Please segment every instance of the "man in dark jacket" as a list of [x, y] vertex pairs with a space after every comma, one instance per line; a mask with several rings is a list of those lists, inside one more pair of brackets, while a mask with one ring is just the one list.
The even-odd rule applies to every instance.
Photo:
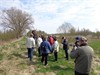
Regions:
[[75, 58], [75, 75], [89, 75], [90, 71], [93, 58], [94, 51], [93, 50], [90, 46], [87, 45], [87, 39], [84, 37], [80, 37], [80, 40], [79, 41], [80, 47], [79, 47], [75, 49], [75, 47], [73, 47], [73, 48], [70, 55], [72, 57], [70, 58]]
[[41, 62], [44, 63], [42, 62], [46, 63], [43, 65], [47, 65], [48, 55], [51, 51], [52, 50], [49, 42], [47, 41], [45, 36], [42, 37], [43, 41], [40, 46], [41, 51], [42, 55], [42, 56]]
[[63, 50], [65, 50], [65, 57], [68, 61], [69, 58], [68, 57], [68, 48], [69, 50], [68, 40], [64, 37], [62, 37], [63, 41], [62, 42], [63, 46]]

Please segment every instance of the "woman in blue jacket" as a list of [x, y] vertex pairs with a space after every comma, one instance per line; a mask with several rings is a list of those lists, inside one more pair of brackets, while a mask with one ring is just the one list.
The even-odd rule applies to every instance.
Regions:
[[52, 50], [49, 42], [47, 41], [45, 36], [43, 36], [42, 39], [43, 41], [40, 46], [41, 51], [42, 55], [41, 63], [42, 62], [43, 63], [44, 61], [44, 65], [47, 65], [48, 55], [51, 51]]

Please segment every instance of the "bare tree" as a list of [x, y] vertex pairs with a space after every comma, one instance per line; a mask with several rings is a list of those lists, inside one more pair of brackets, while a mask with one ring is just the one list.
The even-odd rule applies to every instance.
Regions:
[[74, 34], [76, 33], [76, 30], [73, 26], [69, 31], [69, 33]]
[[5, 10], [7, 9], [3, 10], [4, 15], [3, 13], [2, 18], [2, 26], [6, 28], [8, 28], [16, 32], [16, 36], [18, 37], [23, 35], [22, 34], [25, 30], [26, 29], [30, 27], [30, 24], [31, 26], [33, 22], [32, 17], [32, 16], [24, 11], [21, 10], [13, 7], [12, 8]]
[[72, 23], [69, 23], [65, 22], [65, 23], [58, 27], [57, 31], [61, 33], [68, 33], [70, 30], [71, 29], [74, 27], [70, 24]]
[[100, 31], [96, 30], [95, 36], [96, 36], [98, 40], [100, 37]]
[[86, 36], [92, 34], [92, 32], [88, 29], [82, 28], [84, 29], [82, 29], [76, 33], [78, 33], [78, 34]]

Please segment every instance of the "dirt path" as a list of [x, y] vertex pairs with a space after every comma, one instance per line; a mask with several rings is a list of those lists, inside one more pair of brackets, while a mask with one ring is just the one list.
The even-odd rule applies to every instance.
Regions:
[[100, 75], [100, 59], [97, 55], [96, 57], [95, 55], [93, 63], [93, 67], [91, 68], [93, 68], [95, 73], [97, 74], [95, 75]]

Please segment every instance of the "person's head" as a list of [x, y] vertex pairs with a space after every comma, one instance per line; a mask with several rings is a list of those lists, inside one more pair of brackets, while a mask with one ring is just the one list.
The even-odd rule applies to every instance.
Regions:
[[32, 30], [32, 33], [35, 34], [36, 32], [36, 30]]
[[58, 40], [57, 39], [56, 35], [54, 38], [54, 41]]
[[46, 41], [46, 36], [42, 36], [42, 40], [45, 41]]
[[63, 39], [65, 39], [64, 35], [62, 38]]
[[77, 36], [75, 38], [75, 45], [76, 47], [80, 46], [79, 42], [80, 38], [81, 37]]
[[80, 39], [80, 37], [78, 36], [74, 38], [76, 39], [75, 40], [78, 42]]
[[31, 32], [30, 37], [33, 37], [33, 34]]
[[86, 38], [82, 36], [81, 38], [80, 36], [79, 42], [80, 46], [84, 46], [87, 45], [87, 38]]

